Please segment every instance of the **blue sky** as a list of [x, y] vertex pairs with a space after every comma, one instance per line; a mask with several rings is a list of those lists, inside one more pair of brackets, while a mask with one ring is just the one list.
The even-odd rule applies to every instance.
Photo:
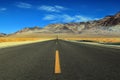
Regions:
[[75, 22], [79, 22], [93, 20], [102, 18], [107, 15], [112, 15], [120, 11], [120, 4], [119, 6], [120, 0], [0, 0], [0, 32], [7, 33], [12, 33], [25, 27], [29, 27], [38, 26], [43, 27], [49, 24], [54, 23], [60, 23]]

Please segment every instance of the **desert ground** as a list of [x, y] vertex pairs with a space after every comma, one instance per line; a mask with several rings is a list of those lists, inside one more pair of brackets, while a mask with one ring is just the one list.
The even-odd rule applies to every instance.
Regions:
[[33, 34], [22, 34], [18, 35], [20, 34], [8, 36], [2, 37], [0, 37], [0, 43], [7, 42], [19, 42], [23, 41], [21, 42], [26, 41], [34, 41], [43, 40], [54, 39], [59, 38], [57, 39], [70, 40], [88, 40], [97, 42], [112, 43], [120, 42], [120, 37], [116, 36], [111, 36], [113, 37], [109, 36], [94, 36], [86, 35], [72, 34], [39, 34], [33, 33], [35, 34], [31, 33]]
[[28, 36], [24, 35], [25, 36], [21, 35], [23, 36], [19, 35], [20, 36], [16, 35], [12, 35], [14, 36], [10, 36], [0, 37], [0, 48], [4, 48], [8, 47], [21, 45], [33, 43], [47, 41], [47, 40], [51, 40], [55, 39], [55, 36], [51, 35], [52, 36], [48, 35], [39, 35], [41, 36], [35, 35], [26, 35]]
[[3, 37], [0, 38], [0, 48], [6, 47], [19, 45], [32, 43], [39, 42], [43, 41], [57, 39], [55, 38], [66, 40], [76, 40], [80, 41], [84, 40], [96, 42], [103, 43], [120, 43], [120, 37], [115, 37], [117, 36], [113, 37], [100, 36], [96, 37], [98, 36], [89, 36], [85, 35], [71, 34], [38, 34], [34, 33], [36, 34], [24, 34], [20, 35], [22, 34], [18, 35], [20, 34], [14, 35]]

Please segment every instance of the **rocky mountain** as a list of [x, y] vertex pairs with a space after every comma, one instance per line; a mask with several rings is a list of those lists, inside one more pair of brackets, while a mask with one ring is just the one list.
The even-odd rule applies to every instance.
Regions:
[[107, 16], [104, 18], [95, 22], [96, 24], [96, 26], [112, 26], [119, 25], [120, 23], [120, 12], [116, 13], [118, 14]]
[[2, 37], [6, 35], [5, 33], [0, 33], [0, 37]]
[[16, 34], [20, 34], [21, 33], [33, 31], [37, 30], [41, 30], [42, 29], [38, 26], [34, 26], [36, 27], [27, 27], [23, 29], [16, 32], [14, 33]]
[[91, 21], [85, 22], [73, 23], [57, 24], [52, 24], [48, 25], [45, 27], [41, 29], [40, 27], [36, 26], [32, 28], [25, 28], [15, 33], [16, 34], [18, 34], [28, 32], [43, 33], [54, 33], [52, 34], [61, 33], [67, 33], [82, 34], [87, 34], [85, 35], [90, 34], [95, 34], [99, 35], [112, 34], [114, 35], [115, 33], [115, 35], [118, 34], [116, 35], [120, 34], [120, 12], [118, 12], [118, 13], [114, 15], [110, 15], [103, 18], [103, 19]]
[[74, 23], [58, 24], [51, 24], [47, 26], [43, 29], [42, 29], [41, 33], [43, 31], [47, 31], [53, 33], [81, 33], [85, 31], [83, 30], [91, 30], [91, 28], [94, 29], [98, 29], [107, 30], [107, 28], [110, 32], [110, 28], [112, 32], [112, 28], [110, 27], [115, 27], [115, 30], [117, 28], [114, 26], [117, 26], [119, 29], [120, 25], [120, 12], [118, 13], [114, 15], [106, 16], [105, 18], [98, 20], [90, 21], [86, 22]]

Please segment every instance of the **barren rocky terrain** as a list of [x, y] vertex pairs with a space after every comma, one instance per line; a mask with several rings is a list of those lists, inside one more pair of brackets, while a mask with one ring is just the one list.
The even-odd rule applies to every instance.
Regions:
[[105, 37], [120, 37], [120, 12], [117, 13], [117, 14], [104, 17], [103, 19], [91, 21], [86, 22], [72, 23], [68, 23], [60, 24], [62, 23], [54, 24], [50, 24], [46, 26], [43, 28], [41, 28], [37, 26], [30, 28], [28, 27], [18, 31], [12, 34], [8, 35], [9, 36], [13, 36], [18, 35], [16, 36], [21, 36], [25, 35], [28, 36], [30, 35], [31, 37], [37, 35], [39, 35], [40, 38], [40, 35], [47, 34], [71, 34], [76, 35], [78, 34], [82, 36], [93, 37], [91, 36], [100, 37], [98, 36]]

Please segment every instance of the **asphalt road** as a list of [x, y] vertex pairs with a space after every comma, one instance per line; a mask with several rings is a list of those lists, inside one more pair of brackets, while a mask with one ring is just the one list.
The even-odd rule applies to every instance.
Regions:
[[[81, 44], [70, 42], [59, 40], [53, 40], [44, 42], [37, 43], [24, 45], [15, 47], [0, 49], [0, 80], [120, 80], [120, 48], [119, 50], [117, 49], [107, 48], [95, 46]], [[61, 69], [61, 73], [59, 74], [55, 74], [55, 53], [57, 49], [59, 51], [60, 65]]]

